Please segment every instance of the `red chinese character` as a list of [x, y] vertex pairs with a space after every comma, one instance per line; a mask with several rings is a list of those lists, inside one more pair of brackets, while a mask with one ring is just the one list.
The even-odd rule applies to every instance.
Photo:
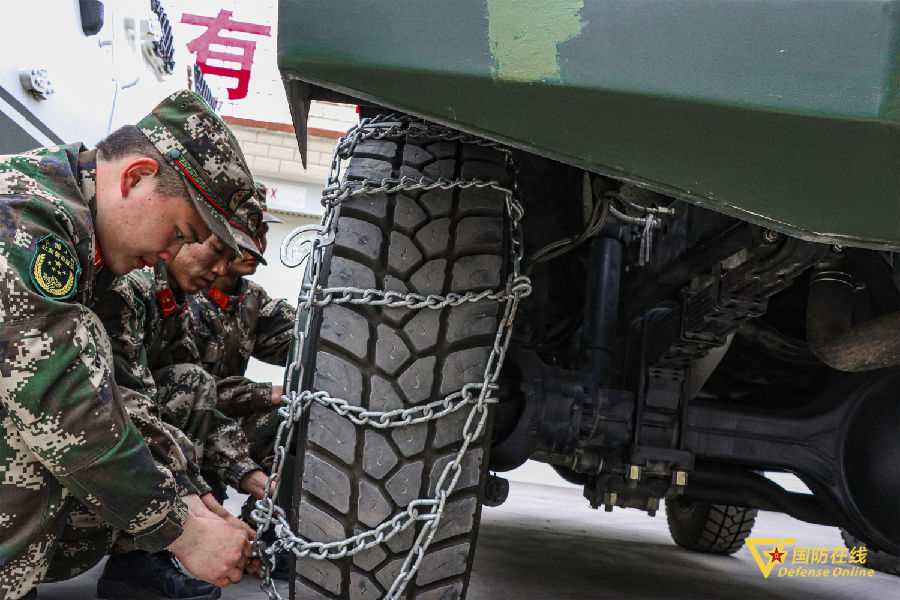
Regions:
[[[204, 26], [208, 29], [198, 37], [187, 44], [188, 50], [197, 55], [197, 62], [203, 74], [237, 78], [237, 87], [228, 89], [228, 95], [231, 100], [246, 98], [256, 42], [252, 41], [222, 36], [220, 31], [225, 30], [265, 36], [270, 36], [271, 27], [232, 20], [232, 11], [220, 10], [217, 16], [213, 18], [184, 13], [180, 22], [188, 24]], [[208, 59], [219, 60], [228, 63], [237, 63], [241, 68], [232, 68], [207, 64]], [[238, 49], [240, 52], [222, 52], [209, 49], [213, 44]]]

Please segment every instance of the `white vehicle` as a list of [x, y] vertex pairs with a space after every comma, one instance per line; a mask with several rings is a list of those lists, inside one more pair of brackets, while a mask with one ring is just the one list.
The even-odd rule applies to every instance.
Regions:
[[202, 93], [213, 102], [196, 66], [176, 62], [171, 27], [163, 6], [156, 0], [122, 0], [114, 3], [95, 0], [55, 0], [51, 2], [18, 3], [4, 7], [4, 17], [0, 22], [0, 52], [4, 59], [0, 68], [0, 154], [15, 153], [42, 146], [81, 141], [90, 147], [121, 125], [132, 123], [153, 108], [158, 101], [170, 92], [188, 87]]

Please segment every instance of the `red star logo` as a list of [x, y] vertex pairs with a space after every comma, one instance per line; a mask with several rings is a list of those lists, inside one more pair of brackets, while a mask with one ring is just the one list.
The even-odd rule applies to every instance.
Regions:
[[770, 552], [765, 553], [770, 556], [770, 563], [783, 563], [783, 560], [786, 553], [779, 551], [777, 546]]

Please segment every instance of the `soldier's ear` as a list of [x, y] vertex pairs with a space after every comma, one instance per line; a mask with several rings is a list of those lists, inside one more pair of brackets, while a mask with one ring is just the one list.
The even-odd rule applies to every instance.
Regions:
[[121, 194], [123, 198], [127, 197], [130, 192], [143, 180], [155, 176], [159, 169], [159, 165], [157, 161], [151, 158], [145, 157], [139, 157], [127, 162], [123, 167], [120, 178]]

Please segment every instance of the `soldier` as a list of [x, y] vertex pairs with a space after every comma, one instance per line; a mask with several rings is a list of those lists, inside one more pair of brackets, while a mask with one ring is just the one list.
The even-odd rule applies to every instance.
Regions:
[[[244, 277], [254, 274], [260, 261], [245, 248], [242, 256], [228, 264], [227, 273], [216, 278], [212, 286], [192, 296], [189, 305], [196, 328], [196, 341], [204, 370], [227, 382], [243, 377], [251, 356], [268, 363], [283, 366], [287, 358], [296, 310], [284, 300], [271, 298], [260, 285]], [[266, 467], [271, 468], [274, 438], [280, 420], [275, 409], [279, 406], [283, 386], [257, 382], [254, 387], [263, 391], [254, 396], [220, 393], [219, 408], [226, 414], [239, 421], [251, 442], [251, 456]], [[253, 235], [260, 252], [266, 251], [268, 224], [282, 222], [267, 212], [265, 201], [268, 190], [261, 183], [255, 182], [264, 217]], [[228, 384], [219, 384], [224, 393], [228, 388]], [[264, 400], [271, 397], [271, 404]]]
[[[148, 348], [148, 361], [163, 397], [161, 403], [171, 416], [172, 420], [187, 425], [190, 419], [185, 404], [186, 397], [182, 394], [180, 399], [168, 391], [191, 388], [178, 380], [191, 377], [194, 387], [205, 387], [213, 390], [211, 395], [202, 394], [204, 401], [212, 400], [212, 404], [203, 410], [214, 410], [218, 420], [224, 419], [234, 428], [234, 423], [216, 410], [216, 398], [244, 398], [259, 395], [258, 385], [241, 378], [233, 378], [222, 382], [222, 389], [218, 390], [214, 378], [202, 369], [199, 353], [194, 343], [196, 337], [185, 293], [191, 294], [208, 287], [215, 277], [222, 276], [227, 269], [202, 272], [202, 263], [191, 260], [193, 254], [185, 254], [184, 258], [176, 258], [170, 267], [167, 280], [157, 277], [153, 290], [155, 295], [168, 294], [166, 285], [176, 299], [174, 306], [179, 310], [179, 320], [167, 319], [168, 327], [163, 327]], [[245, 481], [233, 474], [229, 475], [224, 469], [234, 470], [237, 464], [236, 457], [229, 458], [220, 453], [204, 458], [211, 481], [225, 483], [260, 498], [268, 480], [253, 461], [240, 463], [254, 466], [257, 471], [246, 469], [240, 475], [250, 475]], [[245, 224], [244, 231], [256, 232], [264, 213], [257, 202], [246, 204], [257, 210], [242, 209], [238, 222]], [[253, 256], [255, 260], [264, 262], [261, 252], [256, 249], [256, 240], [245, 237], [242, 247], [243, 254]], [[246, 445], [244, 435], [238, 431], [241, 444]], [[266, 390], [267, 397], [273, 396], [271, 390]], [[221, 461], [213, 466], [215, 460]]]
[[33, 595], [36, 583], [74, 576], [68, 561], [80, 553], [100, 558], [120, 532], [128, 532], [137, 548], [152, 552], [168, 547], [190, 572], [220, 587], [239, 581], [251, 549], [244, 534], [207, 509], [197, 495], [180, 495], [172, 472], [155, 461], [142, 437], [127, 415], [115, 382], [109, 341], [92, 308], [96, 291], [118, 274], [174, 257], [185, 242], [205, 240], [212, 233], [235, 252], [240, 251], [227, 224], [234, 211], [253, 194], [252, 180], [235, 139], [199, 96], [185, 91], [170, 95], [136, 126], [120, 128], [92, 152], [79, 143], [34, 150], [21, 155], [0, 157], [0, 469], [0, 596], [9, 600]]
[[[219, 379], [219, 409], [240, 423], [250, 442], [250, 456], [270, 471], [274, 454], [274, 442], [281, 419], [276, 409], [281, 405], [282, 386], [266, 382], [251, 382], [243, 377], [251, 356], [271, 364], [284, 365], [290, 347], [295, 311], [286, 301], [269, 297], [263, 287], [244, 278], [256, 272], [259, 262], [253, 253], [244, 248], [242, 256], [229, 264], [225, 274], [218, 276], [211, 287], [192, 296], [189, 305], [195, 328], [195, 337], [204, 369]], [[266, 210], [267, 187], [256, 181], [256, 188], [263, 216], [254, 238], [261, 253], [266, 249], [269, 223], [282, 223]], [[289, 556], [278, 554], [272, 576], [278, 579], [287, 579], [289, 575]], [[246, 503], [241, 517], [249, 523], [252, 504]], [[270, 543], [275, 540], [270, 530], [263, 539]], [[237, 393], [249, 387], [252, 393]]]
[[[248, 455], [246, 438], [238, 425], [217, 411], [215, 380], [200, 368], [190, 331], [190, 320], [186, 309], [185, 292], [193, 292], [209, 284], [217, 274], [223, 274], [233, 253], [222, 245], [215, 235], [200, 244], [187, 244], [168, 266], [160, 262], [151, 270], [134, 271], [117, 279], [109, 290], [97, 299], [98, 314], [110, 336], [115, 364], [115, 377], [120, 389], [130, 391], [127, 407], [135, 420], [142, 424], [147, 418], [137, 418], [134, 413], [144, 416], [149, 410], [160, 416], [171, 429], [171, 437], [180, 442], [189, 463], [197, 463], [205, 473], [261, 499], [268, 479]], [[165, 552], [154, 554], [119, 547], [111, 555], [98, 582], [98, 596], [102, 598], [132, 597], [169, 599], [217, 597], [219, 591], [184, 575]], [[204, 479], [192, 473], [191, 483], [209, 509], [243, 529], [252, 540], [254, 531], [228, 513], [213, 496]], [[166, 456], [175, 453], [171, 439], [155, 430], [139, 426], [153, 451]], [[234, 214], [231, 222], [235, 228], [250, 219], [254, 230], [259, 211], [256, 202], [248, 202]]]

